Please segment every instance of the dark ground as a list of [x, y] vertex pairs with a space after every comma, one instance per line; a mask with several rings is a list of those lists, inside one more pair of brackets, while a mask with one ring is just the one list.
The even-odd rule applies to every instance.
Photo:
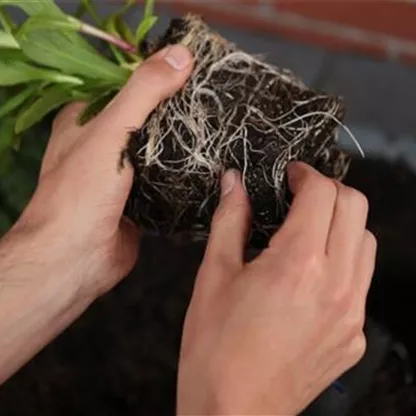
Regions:
[[[0, 409], [3, 416], [109, 415], [174, 415], [176, 369], [182, 322], [192, 288], [193, 282], [203, 251], [203, 246], [193, 244], [178, 246], [162, 239], [146, 238], [142, 246], [140, 263], [131, 275], [115, 290], [95, 303], [85, 315], [0, 389]], [[416, 261], [412, 248], [416, 246], [416, 191], [416, 176], [405, 167], [389, 165], [385, 162], [365, 160], [354, 163], [347, 182], [366, 192], [371, 203], [370, 228], [378, 235], [380, 247], [377, 270], [369, 301], [369, 313], [403, 341], [416, 361], [416, 342], [413, 332], [416, 325], [416, 312], [414, 308]], [[398, 366], [390, 359], [376, 378], [369, 397], [364, 400], [362, 411], [353, 412], [352, 416], [410, 416], [416, 413], [414, 386], [405, 386]]]

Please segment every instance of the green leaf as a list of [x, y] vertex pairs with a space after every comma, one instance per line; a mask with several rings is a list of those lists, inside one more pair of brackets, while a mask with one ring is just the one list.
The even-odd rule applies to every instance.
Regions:
[[110, 90], [103, 93], [97, 97], [93, 98], [88, 104], [88, 105], [85, 109], [80, 115], [78, 119], [78, 124], [82, 125], [86, 123], [100, 113], [115, 96], [118, 92], [114, 90]]
[[21, 113], [18, 117], [15, 128], [15, 133], [19, 134], [28, 129], [43, 119], [48, 114], [54, 110], [71, 101], [72, 101], [72, 94], [59, 86], [53, 86], [43, 91], [43, 95], [30, 106]]
[[[136, 0], [125, 0], [124, 6], [115, 13], [109, 16], [103, 23], [103, 29], [111, 34], [116, 36], [124, 40], [132, 45], [136, 44], [135, 37], [129, 26], [127, 24], [123, 19], [123, 15], [127, 13], [136, 3]], [[113, 54], [118, 62], [123, 65], [127, 63], [126, 55], [133, 61], [137, 60], [137, 56], [132, 54], [126, 53], [121, 52], [118, 48], [110, 44], [109, 46]]]
[[56, 30], [57, 32], [68, 33], [75, 33], [80, 30], [82, 25], [80, 21], [69, 16], [57, 16], [57, 17], [40, 14], [29, 18], [24, 24], [24, 31], [28, 32], [41, 29], [45, 29]]
[[31, 85], [21, 91], [14, 96], [8, 99], [4, 104], [0, 105], [0, 119], [9, 114], [18, 108], [26, 102], [35, 92], [38, 88], [38, 85]]
[[100, 94], [104, 91], [114, 90], [119, 91], [121, 88], [121, 86], [116, 86], [112, 83], [107, 80], [86, 80], [85, 84], [76, 89], [90, 95], [95, 96], [98, 94]]
[[121, 37], [128, 42], [132, 44], [135, 44], [136, 40], [134, 35], [131, 29], [127, 23], [120, 17], [116, 17], [116, 26]]
[[77, 46], [78, 48], [88, 50], [92, 53], [98, 55], [98, 52], [77, 32], [81, 30], [83, 23], [77, 19], [71, 16], [68, 16], [64, 14], [56, 16], [52, 16], [41, 14], [28, 18], [20, 29], [17, 36], [33, 31], [42, 30], [49, 30], [54, 29], [52, 36], [62, 39], [63, 42], [67, 43], [69, 42]]
[[136, 43], [139, 45], [144, 40], [148, 33], [153, 27], [156, 23], [158, 19], [156, 16], [151, 16], [146, 18], [140, 23], [140, 24], [137, 30], [136, 35]]
[[[117, 23], [117, 17], [119, 16], [112, 16], [106, 21], [104, 25], [104, 29], [109, 33], [119, 37], [121, 37], [121, 35], [118, 31], [116, 23]], [[117, 61], [121, 64], [123, 64], [127, 62], [126, 58], [122, 52], [122, 51], [118, 49], [118, 48], [111, 44], [109, 44], [109, 46], [113, 54]]]
[[60, 15], [64, 14], [61, 9], [57, 6], [53, 0], [0, 0], [0, 6], [6, 6], [4, 5], [14, 6], [18, 7], [24, 10], [30, 16], [42, 13], [42, 14], [55, 15]]
[[7, 32], [1, 31], [0, 32], [0, 48], [16, 49], [20, 49], [20, 47], [18, 43], [12, 34]]
[[20, 50], [12, 49], [4, 49], [0, 47], [0, 62], [11, 61], [16, 61], [29, 62], [29, 58]]
[[10, 17], [6, 12], [6, 11], [1, 8], [3, 7], [0, 7], [0, 23], [5, 31], [11, 34], [16, 27], [16, 24], [14, 23]]
[[137, 0], [125, 0], [124, 3], [125, 3], [123, 7], [115, 14], [120, 17], [126, 14], [131, 8], [137, 4]]
[[154, 0], [146, 0], [144, 14], [143, 18], [136, 31], [135, 40], [138, 47], [140, 50], [140, 45], [146, 37], [149, 31], [153, 28], [156, 23], [158, 19], [154, 14]]
[[100, 55], [95, 50], [90, 47], [86, 47], [82, 44], [69, 37], [64, 35], [68, 32], [62, 33], [62, 29], [57, 30], [43, 29], [30, 30], [31, 19], [36, 19], [36, 17], [28, 19], [17, 35], [17, 39], [24, 53], [34, 61], [39, 64], [61, 70], [66, 73], [78, 75], [89, 78], [98, 78], [110, 80], [116, 84], [124, 85], [130, 75], [129, 71], [122, 68]]
[[14, 130], [16, 121], [15, 119], [10, 117], [5, 117], [7, 118], [2, 119], [0, 126], [0, 153], [2, 153], [6, 150], [10, 149], [12, 147], [15, 135], [15, 134]]
[[155, 1], [153, 0], [146, 0], [145, 4], [144, 19], [145, 20], [148, 18], [153, 17], [154, 13], [154, 5]]
[[76, 85], [82, 85], [83, 81], [76, 77], [63, 74], [59, 72], [46, 69], [38, 68], [22, 61], [0, 61], [0, 86], [9, 86], [34, 81], [49, 81], [59, 83], [64, 83]]

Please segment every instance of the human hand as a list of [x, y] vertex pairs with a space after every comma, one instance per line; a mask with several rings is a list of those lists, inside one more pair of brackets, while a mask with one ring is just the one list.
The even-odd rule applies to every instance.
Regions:
[[26, 210], [13, 228], [0, 242], [0, 384], [5, 380], [78, 317], [96, 298], [110, 289], [128, 273], [136, 260], [139, 236], [136, 227], [123, 218], [123, 210], [131, 187], [133, 176], [132, 168], [127, 164], [120, 170], [121, 152], [126, 145], [129, 130], [140, 127], [160, 101], [172, 94], [184, 84], [192, 69], [192, 56], [183, 46], [177, 46], [160, 52], [151, 58], [138, 69], [126, 86], [103, 112], [83, 127], [77, 126], [76, 119], [83, 104], [75, 104], [65, 109], [54, 122], [52, 134], [45, 156], [37, 189]]
[[244, 253], [247, 237], [250, 210], [246, 196], [236, 173], [227, 173], [223, 182], [223, 195], [212, 225], [212, 231], [204, 260], [198, 276], [185, 322], [179, 369], [178, 415], [297, 415], [339, 376], [359, 361], [364, 353], [366, 344], [363, 332], [366, 299], [375, 264], [376, 240], [366, 229], [368, 205], [364, 196], [352, 189], [324, 177], [307, 165], [296, 163], [289, 167], [289, 182], [294, 198], [287, 220], [271, 241], [268, 249], [252, 262], [245, 265]]
[[[78, 103], [65, 108], [54, 122], [50, 140], [43, 163], [38, 188], [32, 200], [15, 228], [26, 230], [42, 230], [42, 241], [50, 247], [48, 257], [63, 259], [69, 270], [74, 270], [74, 282], [80, 285], [80, 290], [95, 297], [110, 289], [131, 270], [136, 260], [139, 237], [137, 228], [123, 217], [123, 211], [132, 184], [133, 168], [127, 163], [120, 169], [121, 153], [127, 142], [129, 131], [141, 126], [157, 104], [183, 86], [192, 69], [192, 58], [190, 52], [181, 46], [171, 47], [165, 60], [166, 50], [160, 52], [143, 64], [132, 77], [126, 86], [109, 106], [93, 120], [80, 128], [76, 123], [76, 118], [85, 104]], [[66, 270], [62, 264], [59, 270]]]

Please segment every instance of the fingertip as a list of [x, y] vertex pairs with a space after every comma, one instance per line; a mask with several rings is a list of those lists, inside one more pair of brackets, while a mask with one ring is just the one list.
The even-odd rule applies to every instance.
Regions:
[[173, 45], [169, 45], [167, 46], [148, 58], [143, 64], [143, 65], [136, 70], [136, 72], [139, 72], [141, 67], [143, 67], [163, 64], [164, 68], [170, 71], [174, 70], [177, 76], [182, 73], [184, 77], [192, 70], [194, 63], [194, 58], [190, 50], [185, 46], [181, 44], [175, 44]]
[[[100, 115], [106, 120], [112, 117], [117, 118], [116, 127], [125, 129], [127, 125], [140, 127], [144, 122], [148, 116], [156, 107], [161, 102], [175, 94], [178, 90], [184, 86], [192, 71], [193, 67], [193, 58], [190, 51], [184, 45], [173, 45], [167, 47], [153, 55], [137, 68], [130, 78], [126, 85], [115, 98], [109, 107]], [[138, 97], [143, 97], [141, 101], [138, 107]]]
[[167, 48], [164, 54], [164, 60], [169, 66], [175, 70], [180, 72], [185, 70], [190, 67], [193, 63], [193, 57], [189, 49], [183, 45], [179, 44], [171, 46]]
[[248, 196], [244, 189], [241, 178], [241, 174], [238, 170], [230, 169], [223, 175], [221, 183], [221, 198], [212, 220], [211, 229], [206, 256], [206, 259], [211, 259], [226, 275], [233, 276], [244, 265], [244, 253], [250, 229], [251, 219], [251, 209]]
[[214, 230], [227, 229], [232, 232], [243, 229], [242, 224], [246, 224], [250, 221], [251, 215], [251, 209], [249, 199], [242, 182], [241, 174], [238, 170], [230, 169], [224, 175], [221, 184], [221, 196], [219, 205], [216, 209], [212, 223], [212, 227]]
[[288, 163], [287, 168], [288, 182], [290, 190], [295, 194], [299, 192], [300, 187], [302, 186], [303, 182], [314, 175], [319, 174], [313, 167], [308, 164], [304, 162], [298, 161], [294, 161]]
[[233, 169], [226, 171], [222, 178], [221, 185], [221, 195], [223, 198], [230, 194], [233, 190], [237, 184], [237, 182], [240, 178], [240, 176], [239, 172]]

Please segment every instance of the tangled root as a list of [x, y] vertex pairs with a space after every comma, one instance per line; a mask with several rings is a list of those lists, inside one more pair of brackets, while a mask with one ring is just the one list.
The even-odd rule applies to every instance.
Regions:
[[135, 169], [134, 185], [126, 209], [127, 214], [149, 232], [172, 235], [186, 233], [198, 238], [207, 238], [211, 219], [219, 198], [220, 179], [225, 170], [232, 168], [241, 170], [244, 186], [250, 198], [253, 211], [252, 244], [263, 247], [285, 217], [290, 201], [285, 178], [286, 165], [292, 160], [300, 160], [311, 164], [330, 177], [342, 179], [348, 170], [349, 158], [335, 146], [337, 131], [345, 114], [342, 99], [310, 90], [288, 70], [282, 70], [267, 64], [260, 59], [243, 52], [211, 30], [199, 17], [189, 15], [184, 18], [173, 20], [166, 34], [154, 44], [149, 53], [153, 53], [169, 44], [181, 43], [189, 48], [195, 56], [195, 71], [183, 90], [161, 104], [151, 115], [143, 128], [132, 133], [128, 148], [128, 156]]

